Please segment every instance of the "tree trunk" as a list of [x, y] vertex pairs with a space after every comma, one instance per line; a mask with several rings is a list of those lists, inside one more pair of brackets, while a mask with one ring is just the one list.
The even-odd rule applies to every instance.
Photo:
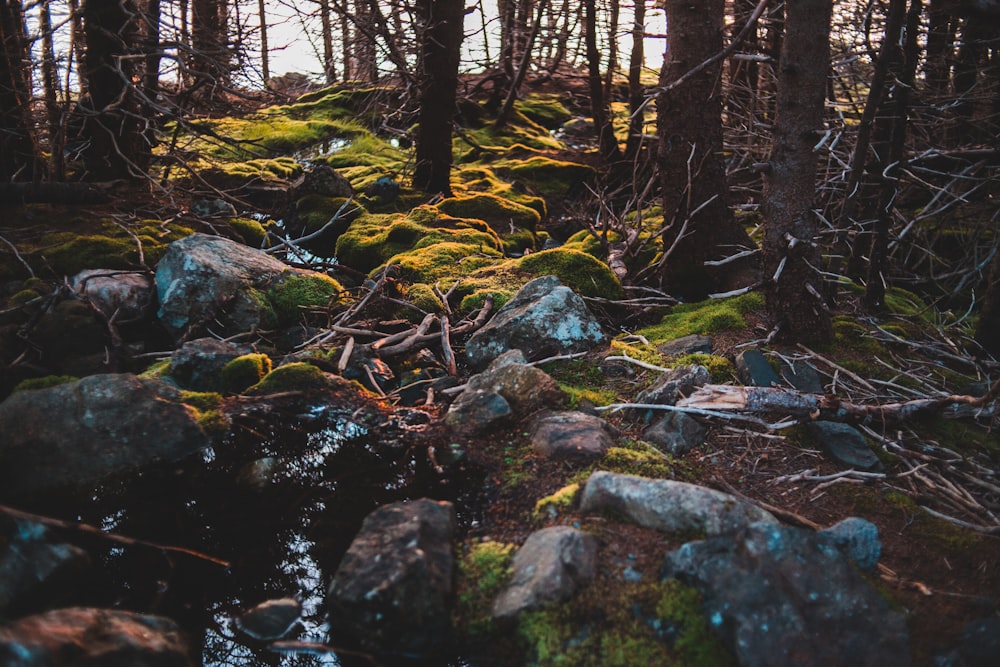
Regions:
[[889, 240], [894, 205], [899, 189], [899, 176], [905, 168], [905, 144], [911, 91], [913, 87], [919, 54], [918, 37], [922, 7], [921, 0], [910, 0], [910, 7], [907, 16], [902, 54], [896, 61], [898, 65], [893, 77], [894, 82], [885, 105], [887, 111], [881, 115], [878, 122], [886, 125], [887, 140], [881, 153], [885, 157], [880, 161], [882, 174], [876, 221], [869, 258], [869, 270], [865, 296], [866, 306], [871, 312], [878, 312], [884, 309], [884, 303]]
[[[751, 133], [754, 126], [754, 109], [757, 96], [758, 75], [758, 64], [754, 61], [730, 58], [728, 62], [728, 93], [726, 103], [730, 126]], [[737, 35], [751, 16], [757, 4], [757, 0], [733, 0], [733, 22], [731, 39]], [[742, 52], [755, 53], [758, 48], [757, 30], [755, 29], [743, 38]]]
[[663, 91], [657, 98], [658, 162], [663, 193], [663, 208], [666, 228], [663, 234], [664, 254], [661, 264], [661, 279], [667, 290], [688, 300], [705, 298], [709, 293], [744, 287], [757, 281], [751, 259], [738, 260], [714, 267], [706, 266], [705, 261], [722, 259], [755, 245], [744, 230], [737, 224], [729, 208], [723, 158], [722, 101], [720, 91], [721, 60], [670, 88], [689, 71], [707, 61], [722, 50], [724, 0], [707, 0], [703, 2], [667, 2], [668, 48], [660, 80]]
[[86, 80], [90, 98], [79, 103], [84, 117], [84, 135], [90, 142], [83, 156], [91, 179], [102, 181], [143, 177], [150, 155], [150, 147], [144, 135], [146, 121], [141, 116], [133, 81], [137, 71], [137, 60], [131, 57], [139, 38], [136, 8], [132, 0], [120, 0], [120, 2], [85, 2], [83, 6], [84, 27], [86, 39], [85, 66], [81, 74]]
[[42, 67], [44, 96], [48, 129], [48, 145], [49, 149], [48, 174], [49, 179], [59, 181], [65, 180], [64, 150], [65, 146], [65, 137], [63, 119], [63, 110], [58, 103], [59, 85], [54, 48], [53, 34], [49, 0], [43, 0], [39, 6], [39, 27], [42, 38]]
[[645, 90], [641, 83], [641, 76], [645, 58], [644, 53], [645, 18], [646, 0], [636, 0], [634, 11], [634, 20], [632, 34], [632, 49], [630, 57], [628, 82], [629, 90], [629, 105], [630, 117], [628, 134], [625, 153], [626, 160], [633, 161], [638, 154], [641, 146], [644, 125], [643, 110], [645, 102]]
[[607, 103], [605, 98], [601, 70], [601, 59], [597, 44], [597, 21], [596, 0], [584, 0], [585, 16], [585, 39], [587, 58], [591, 113], [595, 129], [598, 135], [600, 157], [603, 164], [608, 165], [621, 161], [622, 157], [609, 115]]
[[767, 308], [772, 318], [782, 325], [781, 335], [784, 340], [806, 343], [825, 343], [832, 339], [832, 325], [825, 298], [824, 278], [819, 272], [820, 258], [817, 243], [819, 223], [812, 210], [816, 192], [816, 156], [812, 149], [824, 125], [824, 102], [829, 64], [829, 36], [832, 0], [799, 0], [786, 6], [785, 33], [778, 69], [777, 104], [772, 151], [765, 175], [762, 208], [765, 220], [763, 273], [770, 280], [766, 285]]
[[191, 0], [191, 36], [195, 84], [199, 89], [199, 94], [209, 98], [214, 97], [216, 89], [228, 87], [230, 76], [229, 34], [225, 0]]
[[161, 0], [147, 0], [143, 13], [144, 31], [144, 46], [145, 58], [143, 78], [143, 92], [150, 100], [155, 100], [159, 90], [159, 84], [161, 55], [160, 34], [161, 10]]
[[[258, 0], [258, 8], [260, 35], [260, 48], [261, 70], [262, 78], [265, 84], [270, 78], [270, 69], [268, 39], [268, 27], [266, 11], [265, 0]], [[325, 6], [325, 3], [321, 3], [321, 8]]]
[[925, 64], [924, 68], [927, 92], [931, 101], [942, 100], [948, 93], [950, 78], [950, 70], [954, 56], [954, 48], [957, 25], [957, 21], [947, 7], [948, 0], [930, 0], [929, 6]]
[[451, 195], [450, 174], [452, 158], [452, 126], [456, 108], [456, 96], [461, 43], [463, 38], [464, 4], [462, 0], [418, 0], [416, 7], [421, 25], [422, 70], [420, 74], [420, 107], [418, 119], [419, 125], [416, 141], [416, 162], [412, 185], [422, 191]]
[[319, 0], [322, 36], [323, 44], [323, 56], [324, 78], [326, 85], [332, 85], [336, 80], [336, 71], [333, 53], [333, 32], [329, 0]]
[[531, 57], [531, 51], [540, 29], [541, 20], [549, 0], [540, 0], [535, 20], [517, 71], [514, 78], [511, 82], [509, 91], [503, 105], [498, 112], [494, 125], [495, 129], [501, 129], [507, 123], [519, 90], [527, 73]]
[[355, 69], [352, 62], [352, 36], [351, 23], [349, 18], [347, 12], [342, 12], [340, 18], [342, 48], [342, 68], [344, 81], [349, 81], [355, 73]]
[[31, 86], [30, 69], [24, 66], [30, 58], [21, 3], [2, 1], [0, 5], [0, 181], [5, 182], [16, 180], [34, 180], [41, 175], [39, 153], [37, 149], [30, 105], [32, 91]]

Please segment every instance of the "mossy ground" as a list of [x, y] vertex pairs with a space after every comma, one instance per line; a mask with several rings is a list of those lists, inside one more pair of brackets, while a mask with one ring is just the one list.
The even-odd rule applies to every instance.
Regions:
[[741, 296], [679, 305], [673, 308], [672, 312], [664, 317], [659, 324], [643, 328], [637, 332], [654, 344], [676, 339], [691, 334], [706, 335], [722, 331], [744, 329], [747, 325], [746, 314], [764, 309], [763, 296], [755, 291]]

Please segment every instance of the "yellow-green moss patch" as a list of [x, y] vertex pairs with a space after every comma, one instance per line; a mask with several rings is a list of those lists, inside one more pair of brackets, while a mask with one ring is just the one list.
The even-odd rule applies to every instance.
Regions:
[[571, 507], [574, 503], [580, 489], [580, 483], [572, 483], [560, 489], [554, 493], [539, 499], [535, 504], [533, 511], [533, 515], [536, 519], [553, 518]]
[[741, 296], [722, 299], [712, 299], [700, 302], [675, 306], [670, 314], [666, 315], [659, 324], [644, 328], [637, 332], [656, 344], [692, 334], [706, 334], [728, 330], [738, 330], [747, 326], [745, 314], [764, 309], [763, 296], [755, 291]]
[[272, 361], [266, 354], [254, 353], [240, 356], [227, 363], [221, 370], [220, 377], [223, 388], [227, 393], [239, 393], [260, 382], [272, 369]]
[[80, 378], [75, 376], [65, 375], [49, 375], [44, 377], [24, 379], [13, 388], [13, 392], [35, 390], [48, 388], [76, 381]]
[[304, 308], [317, 307], [325, 307], [336, 301], [343, 288], [336, 280], [324, 274], [318, 273], [308, 273], [304, 274], [290, 274], [279, 279], [270, 289], [269, 300], [280, 323], [294, 322], [300, 317]]
[[538, 211], [518, 203], [487, 193], [479, 193], [445, 199], [437, 205], [437, 209], [452, 216], [462, 218], [474, 218], [483, 220], [500, 233], [511, 233], [517, 228], [534, 231], [541, 219]]
[[550, 196], [563, 196], [573, 188], [590, 181], [596, 176], [595, 170], [590, 166], [572, 162], [557, 160], [543, 156], [533, 156], [526, 160], [513, 160], [495, 163], [494, 168], [498, 175], [517, 179], [525, 183], [537, 192]]
[[458, 567], [459, 574], [457, 604], [454, 614], [456, 627], [466, 636], [474, 640], [490, 635], [496, 629], [491, 617], [492, 605], [495, 598], [510, 576], [510, 566], [515, 550], [515, 545], [491, 541], [486, 541], [470, 545], [460, 557]]
[[258, 383], [249, 388], [245, 393], [256, 395], [262, 395], [292, 391], [304, 391], [330, 388], [332, 382], [323, 371], [316, 366], [305, 362], [297, 362], [281, 366], [271, 371]]

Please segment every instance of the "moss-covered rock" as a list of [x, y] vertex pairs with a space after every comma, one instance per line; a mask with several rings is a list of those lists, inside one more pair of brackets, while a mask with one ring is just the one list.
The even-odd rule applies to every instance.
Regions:
[[498, 175], [522, 181], [535, 191], [547, 196], [562, 197], [573, 189], [593, 179], [596, 175], [596, 171], [588, 165], [559, 160], [540, 155], [536, 155], [525, 160], [503, 160], [493, 164], [494, 169]]
[[316, 366], [305, 362], [297, 362], [281, 366], [271, 371], [259, 382], [249, 388], [245, 393], [252, 395], [262, 395], [292, 391], [305, 391], [330, 388], [334, 382], [329, 375]]
[[220, 372], [221, 385], [226, 393], [239, 393], [260, 382], [272, 369], [272, 361], [267, 355], [259, 353], [253, 353], [240, 356], [227, 363]]
[[562, 103], [561, 96], [554, 94], [531, 94], [525, 99], [516, 101], [515, 107], [521, 114], [549, 130], [553, 130], [558, 128], [572, 117], [571, 113]]
[[68, 375], [48, 375], [48, 376], [26, 379], [18, 383], [14, 388], [13, 392], [43, 389], [76, 381], [80, 378]]
[[229, 225], [236, 233], [242, 242], [251, 247], [259, 248], [263, 247], [267, 232], [265, 226], [260, 222], [251, 218], [236, 217], [229, 220]]
[[487, 193], [481, 193], [454, 197], [443, 200], [436, 207], [441, 211], [457, 218], [474, 218], [483, 220], [500, 234], [511, 233], [517, 228], [534, 231], [542, 218], [537, 211], [521, 204]]
[[268, 297], [279, 323], [292, 323], [299, 319], [303, 309], [328, 306], [335, 302], [338, 296], [343, 290], [341, 284], [329, 276], [319, 273], [290, 273], [282, 276], [273, 283], [269, 291]]
[[579, 493], [580, 487], [580, 483], [572, 483], [555, 492], [538, 500], [535, 504], [532, 514], [535, 519], [539, 520], [547, 518], [554, 518], [569, 509], [574, 503]]

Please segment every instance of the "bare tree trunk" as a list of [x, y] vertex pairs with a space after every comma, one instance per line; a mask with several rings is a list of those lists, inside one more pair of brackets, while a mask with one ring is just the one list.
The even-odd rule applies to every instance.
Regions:
[[799, 0], [786, 6], [785, 33], [779, 65], [776, 115], [772, 151], [765, 175], [763, 198], [765, 224], [763, 274], [770, 279], [766, 286], [767, 308], [773, 319], [782, 324], [781, 335], [786, 340], [807, 343], [825, 343], [832, 339], [832, 325], [825, 298], [824, 279], [818, 270], [820, 259], [817, 243], [819, 224], [812, 210], [816, 192], [816, 157], [813, 151], [816, 138], [824, 126], [824, 102], [829, 64], [829, 36], [832, 0]]
[[199, 93], [210, 98], [214, 96], [216, 90], [228, 87], [230, 79], [231, 67], [227, 13], [226, 12], [227, 0], [191, 0], [191, 40], [193, 67], [196, 80], [195, 85], [199, 87]]
[[609, 165], [621, 160], [622, 156], [609, 115], [608, 105], [604, 94], [600, 53], [597, 46], [597, 19], [596, 0], [584, 0], [585, 16], [585, 41], [587, 56], [589, 89], [590, 93], [591, 116], [598, 135], [599, 151], [602, 163]]
[[608, 58], [608, 64], [605, 77], [604, 94], [604, 98], [609, 104], [613, 97], [613, 83], [614, 75], [618, 67], [618, 43], [617, 36], [620, 13], [620, 5], [619, 0], [608, 0], [610, 4], [609, 16], [609, 20], [607, 32], [609, 39], [607, 44]]
[[531, 58], [532, 48], [539, 31], [542, 17], [548, 5], [548, 0], [539, 0], [536, 18], [526, 44], [518, 69], [512, 82], [503, 105], [497, 115], [494, 125], [496, 129], [502, 128], [508, 120], [519, 90], [527, 73]]
[[421, 24], [422, 70], [420, 74], [420, 107], [418, 119], [419, 125], [416, 142], [416, 162], [412, 186], [427, 192], [451, 195], [450, 176], [452, 157], [452, 129], [456, 108], [456, 97], [461, 44], [464, 34], [463, 28], [464, 4], [462, 0], [418, 0], [416, 7]]
[[[270, 69], [268, 39], [268, 25], [266, 11], [265, 0], [258, 0], [259, 27], [260, 29], [260, 48], [261, 72], [265, 87], [270, 77]], [[326, 4], [321, 3], [321, 8]]]
[[666, 229], [663, 234], [664, 255], [660, 264], [661, 280], [669, 291], [686, 299], [702, 299], [710, 293], [745, 287], [758, 281], [750, 259], [735, 260], [720, 266], [706, 266], [706, 261], [723, 259], [755, 245], [744, 230], [737, 224], [728, 205], [728, 193], [722, 154], [723, 149], [722, 104], [720, 86], [721, 60], [678, 83], [687, 73], [722, 51], [724, 0], [707, 0], [701, 3], [667, 2], [668, 42], [667, 57], [661, 73], [661, 92], [657, 99], [658, 155]]
[[634, 19], [632, 33], [632, 49], [630, 57], [628, 82], [629, 88], [629, 101], [630, 121], [625, 153], [626, 160], [632, 161], [638, 154], [641, 146], [644, 123], [643, 112], [645, 101], [645, 90], [641, 83], [641, 76], [644, 65], [645, 10], [646, 0], [636, 0], [634, 10]]
[[333, 33], [329, 0], [319, 0], [322, 36], [323, 44], [323, 55], [324, 77], [326, 85], [332, 85], [336, 80], [336, 70], [333, 53]]
[[924, 69], [927, 91], [933, 101], [942, 99], [947, 95], [950, 79], [950, 70], [954, 55], [954, 48], [957, 25], [957, 21], [947, 7], [947, 0], [930, 0], [929, 6], [925, 65]]
[[43, 0], [39, 6], [39, 27], [42, 38], [42, 68], [44, 96], [48, 129], [49, 159], [48, 168], [50, 180], [61, 181], [65, 179], [64, 151], [65, 145], [65, 138], [62, 109], [58, 101], [59, 84], [56, 66], [52, 25], [49, 0]]
[[342, 61], [343, 77], [345, 81], [350, 80], [355, 73], [355, 69], [352, 63], [352, 35], [351, 24], [347, 13], [343, 12], [340, 17], [341, 29], [342, 51]]
[[0, 182], [35, 180], [41, 176], [39, 152], [37, 148], [30, 107], [31, 89], [30, 70], [23, 65], [30, 59], [24, 17], [20, 2], [0, 2]]
[[160, 84], [159, 80], [160, 74], [161, 51], [160, 38], [161, 10], [161, 0], [147, 0], [143, 13], [143, 22], [145, 61], [142, 87], [145, 95], [150, 99], [155, 99], [159, 91]]
[[900, 173], [905, 169], [905, 143], [910, 96], [913, 86], [919, 53], [918, 38], [922, 8], [921, 0], [910, 0], [901, 57], [897, 60], [893, 78], [894, 82], [885, 105], [886, 110], [877, 122], [886, 124], [887, 139], [882, 153], [885, 157], [881, 161], [881, 181], [877, 215], [869, 258], [869, 269], [865, 298], [867, 308], [871, 311], [881, 311], [884, 307], [889, 239], [893, 211], [898, 190]]
[[[751, 131], [754, 124], [754, 114], [759, 74], [757, 62], [750, 60], [730, 58], [728, 65], [728, 79], [729, 87], [726, 102], [730, 126]], [[741, 30], [751, 16], [757, 4], [757, 0], [733, 0], [733, 17], [732, 38]], [[758, 46], [757, 29], [744, 37], [742, 50], [751, 53], [757, 52]]]

